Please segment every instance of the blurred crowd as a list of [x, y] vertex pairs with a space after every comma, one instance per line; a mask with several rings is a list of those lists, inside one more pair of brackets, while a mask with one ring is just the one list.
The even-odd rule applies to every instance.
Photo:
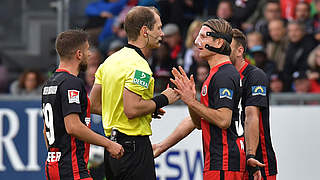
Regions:
[[[194, 41], [201, 27], [202, 22], [209, 18], [214, 17], [224, 18], [235, 28], [241, 29], [247, 36], [246, 61], [264, 70], [269, 79], [271, 91], [275, 93], [287, 92], [306, 93], [320, 93], [320, 0], [209, 0], [107, 0], [97, 0], [88, 4], [85, 10], [87, 21], [82, 27], [91, 35], [91, 54], [87, 71], [81, 75], [86, 84], [89, 93], [94, 81], [94, 74], [100, 64], [110, 55], [124, 46], [127, 41], [123, 23], [126, 13], [135, 5], [153, 6], [159, 9], [162, 18], [164, 37], [161, 47], [151, 52], [148, 58], [155, 80], [155, 91], [160, 92], [165, 89], [170, 81], [172, 67], [182, 66], [189, 75], [194, 74], [198, 91], [199, 90], [209, 71], [208, 63], [197, 56], [197, 49], [194, 45]], [[0, 81], [0, 91], [23, 95], [40, 93], [41, 86], [46, 77], [35, 70], [28, 70], [22, 73], [19, 79], [9, 84], [5, 77], [6, 70], [1, 65], [1, 58], [0, 61]]]

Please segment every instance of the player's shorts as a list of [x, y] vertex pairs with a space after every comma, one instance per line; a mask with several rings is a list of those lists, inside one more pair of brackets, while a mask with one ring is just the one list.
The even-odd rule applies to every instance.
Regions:
[[[271, 175], [273, 176], [268, 176], [264, 177], [262, 176], [261, 180], [276, 180], [276, 175]], [[248, 173], [245, 173], [245, 179], [243, 180], [253, 180], [253, 177], [250, 177], [249, 179]]]
[[118, 160], [111, 157], [108, 151], [106, 149], [104, 154], [105, 162], [105, 172], [107, 180], [156, 180], [155, 168], [153, 152], [149, 136], [128, 136], [118, 131], [116, 139], [117, 143], [121, 144], [124, 149], [124, 153], [123, 157]]
[[203, 173], [203, 180], [244, 180], [245, 172], [235, 171], [229, 171], [217, 170], [213, 170], [211, 171], [207, 171]]

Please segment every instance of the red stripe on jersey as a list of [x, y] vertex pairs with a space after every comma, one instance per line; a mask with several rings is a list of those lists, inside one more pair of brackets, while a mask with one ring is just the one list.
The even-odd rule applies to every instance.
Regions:
[[244, 137], [239, 137], [241, 138], [238, 138], [236, 142], [240, 153], [240, 171], [245, 170], [246, 162], [246, 157], [244, 149]]
[[[46, 160], [45, 168], [46, 172], [47, 179], [54, 180], [60, 180], [59, 169], [58, 162], [60, 161], [49, 162]], [[60, 151], [59, 148], [49, 148], [49, 151], [47, 152], [58, 152]], [[49, 179], [48, 177], [49, 175]]]
[[[86, 164], [87, 167], [88, 162], [89, 156], [90, 144], [85, 142], [85, 149], [84, 156], [84, 160]], [[88, 96], [87, 97], [87, 104], [88, 102], [87, 107], [87, 116], [85, 117], [90, 118], [90, 100]], [[88, 128], [91, 128], [91, 119], [88, 125]], [[86, 170], [87, 168], [86, 166]]]
[[79, 169], [78, 165], [76, 152], [77, 150], [76, 144], [75, 140], [76, 141], [75, 137], [71, 136], [71, 152], [72, 158], [71, 156], [72, 160], [72, 166], [74, 179], [80, 179]]
[[243, 79], [244, 75], [242, 74], [245, 69], [248, 65], [248, 64], [246, 61], [244, 65], [239, 71], [239, 72], [241, 80]]
[[45, 171], [46, 179], [49, 180], [51, 179], [48, 177], [47, 163], [47, 160], [45, 163]]
[[269, 175], [269, 167], [267, 154], [266, 147], [266, 143], [264, 133], [265, 135], [264, 131], [262, 119], [262, 114], [260, 111], [259, 120], [259, 128], [261, 143], [262, 154], [264, 163], [266, 165], [265, 168], [265, 174], [268, 175]]
[[228, 164], [229, 156], [228, 156], [229, 154], [227, 138], [227, 131], [226, 129], [222, 129], [222, 135], [223, 151], [223, 155], [222, 170], [223, 170], [227, 171], [228, 169]]
[[210, 149], [209, 151], [210, 144], [210, 140], [212, 137], [210, 135], [210, 127], [209, 123], [201, 118], [201, 127], [202, 131], [203, 145], [204, 146], [203, 149], [205, 153], [204, 166], [204, 171], [209, 171], [210, 169]]

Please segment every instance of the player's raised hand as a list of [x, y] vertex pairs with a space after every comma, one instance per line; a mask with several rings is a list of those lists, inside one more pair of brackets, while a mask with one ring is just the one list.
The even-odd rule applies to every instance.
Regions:
[[122, 146], [122, 145], [119, 144], [115, 142], [111, 141], [110, 140], [110, 144], [107, 149], [110, 153], [110, 156], [116, 159], [120, 159], [123, 155], [124, 154], [124, 150]]

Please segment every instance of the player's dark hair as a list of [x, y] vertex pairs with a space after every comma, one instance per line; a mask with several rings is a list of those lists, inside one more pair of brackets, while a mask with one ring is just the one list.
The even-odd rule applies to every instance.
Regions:
[[[221, 18], [217, 18], [219, 19], [210, 19], [205, 22], [204, 25], [209, 25], [211, 29], [217, 33], [223, 34], [231, 38], [232, 36], [232, 28], [230, 24], [225, 20]], [[230, 41], [230, 44], [226, 39], [222, 39], [224, 40], [224, 42], [221, 48], [220, 48], [222, 52], [231, 52]], [[216, 39], [214, 36], [213, 39]]]
[[160, 15], [159, 11], [155, 8], [154, 7], [134, 6], [128, 13], [125, 19], [124, 24], [124, 28], [127, 34], [128, 40], [132, 40], [133, 41], [137, 40], [138, 37], [140, 33], [141, 28], [145, 25], [148, 29], [152, 30], [156, 22], [155, 18], [154, 13], [158, 14], [160, 17]]
[[60, 57], [67, 58], [71, 58], [72, 55], [85, 44], [88, 40], [88, 35], [85, 31], [81, 30], [68, 30], [64, 32], [61, 32], [57, 37], [55, 45], [56, 50]]
[[[237, 49], [240, 46], [242, 46], [246, 52], [247, 44], [246, 36], [238, 29], [234, 28], [233, 30], [232, 28], [232, 35], [233, 39], [235, 42]], [[243, 58], [245, 58], [245, 53], [243, 53]]]

